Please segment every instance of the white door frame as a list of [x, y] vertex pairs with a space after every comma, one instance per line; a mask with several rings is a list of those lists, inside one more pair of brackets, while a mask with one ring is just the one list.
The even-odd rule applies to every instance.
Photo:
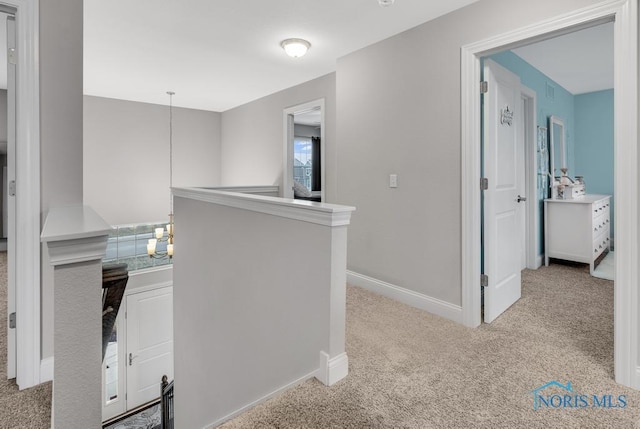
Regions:
[[[16, 301], [15, 256], [16, 250], [15, 231], [16, 227], [15, 204], [15, 199], [8, 195], [2, 195], [6, 204], [3, 208], [3, 222], [6, 213], [7, 224], [6, 236], [7, 240], [7, 316], [7, 325], [8, 329], [7, 336], [7, 379], [16, 378], [17, 357], [16, 352], [16, 329], [9, 326], [10, 316], [15, 310]], [[6, 174], [3, 185], [3, 193], [8, 194], [11, 181], [15, 180], [16, 120], [16, 67], [11, 61], [6, 61], [7, 77], [7, 129]], [[6, 15], [6, 30], [7, 44], [3, 48], [9, 49], [16, 48], [16, 37], [15, 15]]]
[[539, 215], [537, 193], [537, 131], [536, 92], [522, 84], [521, 86], [521, 99], [523, 99], [525, 104], [525, 111], [522, 123], [524, 127], [525, 182], [526, 202], [525, 212], [526, 244], [526, 266], [530, 269], [536, 269], [540, 267], [542, 263], [542, 258], [538, 259], [538, 244], [539, 228], [538, 219]]
[[521, 45], [524, 41], [530, 43], [614, 20], [615, 110], [615, 186], [616, 192], [615, 223], [625, 233], [616, 235], [616, 256], [614, 304], [615, 312], [614, 354], [616, 382], [636, 388], [640, 387], [640, 372], [637, 365], [638, 349], [638, 220], [638, 152], [637, 147], [638, 89], [637, 85], [638, 75], [638, 12], [636, 0], [609, 0], [552, 19], [461, 47], [461, 128], [462, 194], [462, 303], [463, 324], [472, 327], [480, 326], [480, 310], [480, 217], [481, 211], [479, 185], [480, 171], [480, 57]]
[[284, 109], [283, 114], [284, 155], [283, 160], [283, 185], [281, 193], [283, 198], [293, 198], [293, 148], [294, 131], [289, 126], [289, 115], [293, 115], [306, 112], [320, 107], [321, 113], [321, 201], [325, 202], [326, 189], [325, 158], [325, 149], [326, 145], [325, 138], [325, 99], [321, 98]]
[[40, 141], [39, 66], [39, 0], [1, 0], [0, 4], [15, 9], [17, 54], [16, 125], [16, 229], [14, 239], [16, 243], [15, 265], [14, 269], [16, 281], [16, 324], [17, 328], [16, 349], [16, 381], [20, 390], [40, 384], [41, 347], [40, 264]]

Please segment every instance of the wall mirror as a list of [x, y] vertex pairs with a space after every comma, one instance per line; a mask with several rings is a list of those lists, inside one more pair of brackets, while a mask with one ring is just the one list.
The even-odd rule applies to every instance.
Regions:
[[561, 168], [567, 168], [565, 137], [565, 127], [563, 119], [556, 116], [549, 116], [549, 138], [550, 160], [550, 172], [555, 176], [562, 176]]
[[285, 141], [285, 150], [283, 180], [283, 188], [282, 197], [287, 198], [293, 198], [319, 202], [324, 201], [325, 182], [324, 165], [325, 130], [324, 123], [324, 98], [285, 109], [284, 113]]

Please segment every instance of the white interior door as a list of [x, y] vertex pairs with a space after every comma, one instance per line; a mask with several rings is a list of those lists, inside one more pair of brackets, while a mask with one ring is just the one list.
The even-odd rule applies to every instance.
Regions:
[[[9, 191], [15, 182], [16, 172], [16, 164], [15, 160], [16, 146], [16, 71], [15, 57], [11, 53], [16, 48], [15, 16], [7, 16], [7, 47], [8, 51], [7, 72], [7, 176], [5, 182], [5, 190], [8, 194], [7, 201], [5, 208], [7, 215], [7, 245], [8, 303], [7, 314], [9, 318], [16, 312], [16, 288], [15, 267], [16, 245], [15, 235], [16, 229], [15, 194]], [[16, 329], [12, 328], [8, 319], [7, 352], [7, 375], [9, 379], [16, 377]]]
[[518, 141], [519, 143], [517, 120], [523, 116], [520, 107], [520, 81], [519, 77], [491, 60], [486, 60], [484, 68], [485, 79], [488, 83], [488, 92], [484, 94], [484, 136], [483, 140], [484, 175], [488, 180], [488, 188], [484, 193], [484, 215], [483, 230], [484, 274], [488, 276], [488, 286], [484, 288], [484, 321], [489, 324], [521, 297], [521, 229], [519, 203]]
[[132, 409], [140, 405], [158, 398], [160, 394], [160, 385], [162, 376], [167, 375], [169, 380], [173, 380], [173, 320], [172, 287], [165, 287], [144, 292], [128, 295], [126, 301], [127, 325], [127, 333], [126, 337], [127, 349], [126, 361], [127, 369], [126, 379], [127, 389], [127, 410]]

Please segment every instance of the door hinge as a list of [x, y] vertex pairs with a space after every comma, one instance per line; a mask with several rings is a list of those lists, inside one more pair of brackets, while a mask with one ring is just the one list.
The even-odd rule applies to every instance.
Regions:
[[488, 190], [488, 178], [481, 178], [480, 181], [480, 186], [481, 190]]
[[9, 196], [15, 196], [16, 194], [16, 184], [15, 180], [11, 180], [9, 183], [8, 190]]
[[8, 62], [9, 64], [16, 65], [17, 63], [17, 53], [15, 48], [8, 48], [7, 56]]
[[16, 313], [14, 312], [9, 315], [9, 328], [11, 329], [15, 329], [16, 327]]
[[481, 81], [480, 84], [480, 90], [481, 94], [487, 93], [488, 91], [488, 82], [486, 81]]
[[488, 287], [489, 283], [489, 280], [488, 275], [484, 274], [482, 274], [481, 277], [481, 286], [484, 287]]

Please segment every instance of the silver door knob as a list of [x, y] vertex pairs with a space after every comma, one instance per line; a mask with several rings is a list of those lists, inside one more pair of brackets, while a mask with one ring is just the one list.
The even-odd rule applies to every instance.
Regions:
[[521, 197], [523, 196], [518, 195], [517, 200], [518, 203], [525, 201], [526, 201], [526, 197]]

